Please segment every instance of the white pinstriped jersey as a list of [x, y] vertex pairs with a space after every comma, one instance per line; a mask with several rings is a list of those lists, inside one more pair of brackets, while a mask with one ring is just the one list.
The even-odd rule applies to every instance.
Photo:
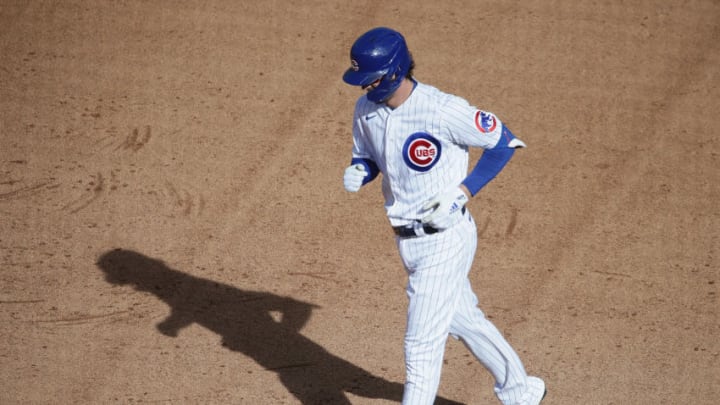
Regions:
[[372, 102], [362, 95], [356, 103], [353, 124], [353, 158], [362, 158], [374, 161], [383, 174], [382, 186], [387, 216], [392, 226], [405, 225], [422, 217], [422, 206], [425, 201], [449, 187], [459, 185], [468, 174], [468, 147], [493, 148], [499, 141], [503, 125], [495, 115], [472, 106], [463, 98], [443, 92], [432, 86], [418, 82], [409, 98], [394, 110], [386, 105]]

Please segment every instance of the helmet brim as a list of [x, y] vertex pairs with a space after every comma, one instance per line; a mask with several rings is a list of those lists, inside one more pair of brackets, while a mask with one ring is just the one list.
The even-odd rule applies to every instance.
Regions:
[[343, 81], [349, 85], [358, 86], [364, 86], [369, 85], [379, 79], [383, 77], [386, 73], [385, 71], [375, 72], [370, 73], [366, 72], [357, 71], [350, 67], [343, 75]]

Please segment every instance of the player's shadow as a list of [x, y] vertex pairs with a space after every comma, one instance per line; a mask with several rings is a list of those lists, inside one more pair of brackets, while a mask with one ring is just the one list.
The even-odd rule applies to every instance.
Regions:
[[[169, 267], [162, 261], [130, 250], [117, 249], [103, 253], [96, 265], [103, 271], [107, 282], [118, 285], [130, 284], [138, 290], [153, 294], [170, 306], [171, 313], [155, 327], [164, 335], [176, 337], [182, 328], [196, 323], [218, 334], [222, 339], [222, 346], [250, 357], [262, 367], [275, 372], [288, 390], [303, 404], [351, 404], [345, 393], [352, 393], [361, 397], [401, 401], [403, 387], [401, 383], [387, 381], [333, 354], [300, 333], [311, 315], [314, 305], [288, 297], [262, 292], [243, 290], [233, 286], [193, 276]], [[435, 404], [459, 404], [440, 397]], [[349, 341], [346, 346], [352, 351], [353, 342]]]

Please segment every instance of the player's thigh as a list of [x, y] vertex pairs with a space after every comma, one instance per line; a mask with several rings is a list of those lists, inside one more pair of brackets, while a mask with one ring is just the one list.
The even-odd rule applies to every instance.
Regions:
[[[458, 293], [466, 279], [466, 271], [467, 261], [464, 254], [467, 248], [457, 236], [449, 233], [439, 238], [432, 238], [436, 244], [430, 244], [421, 240], [413, 240], [406, 244], [401, 243], [404, 249], [401, 254], [405, 259], [408, 275], [407, 294], [409, 299], [408, 316], [408, 332], [409, 336], [418, 335], [436, 335], [440, 336], [447, 333], [454, 314], [459, 304], [461, 297]], [[417, 252], [416, 256], [408, 256], [409, 252]]]

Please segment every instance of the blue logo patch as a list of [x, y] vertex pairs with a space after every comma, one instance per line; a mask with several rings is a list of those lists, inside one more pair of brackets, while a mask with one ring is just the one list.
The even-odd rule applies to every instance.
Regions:
[[416, 171], [423, 172], [429, 171], [439, 160], [441, 153], [441, 143], [430, 134], [419, 132], [409, 136], [403, 147], [403, 159], [408, 167]]

